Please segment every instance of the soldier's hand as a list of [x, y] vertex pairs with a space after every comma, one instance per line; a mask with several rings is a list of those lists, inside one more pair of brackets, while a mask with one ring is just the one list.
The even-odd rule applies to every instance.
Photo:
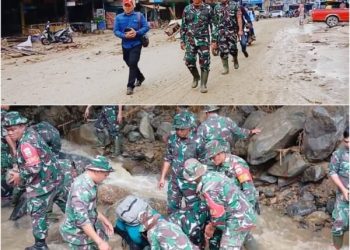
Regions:
[[98, 246], [99, 250], [111, 250], [112, 249], [110, 245], [105, 241], [100, 241], [102, 242], [99, 242]]
[[118, 124], [121, 124], [123, 120], [121, 113], [120, 115], [119, 113], [117, 118]]
[[343, 196], [346, 201], [349, 201], [349, 190], [348, 189], [344, 189], [342, 193], [343, 193]]
[[210, 223], [206, 225], [205, 228], [205, 238], [209, 240], [211, 237], [212, 239], [215, 230], [215, 226], [214, 228], [211, 223]]
[[212, 50], [218, 49], [217, 48], [217, 43], [216, 42], [212, 42], [211, 45]]
[[261, 131], [261, 129], [257, 128], [253, 129], [252, 128], [251, 133], [252, 135], [257, 134], [259, 134]]
[[182, 41], [180, 45], [180, 46], [182, 50], [185, 50], [185, 45]]
[[84, 115], [84, 119], [87, 120], [89, 116], [89, 108], [86, 108]]
[[158, 186], [159, 190], [161, 190], [163, 188], [165, 184], [165, 180], [161, 178], [159, 181]]
[[240, 38], [243, 34], [243, 31], [241, 30], [238, 31], [238, 35]]
[[9, 183], [13, 183], [16, 187], [17, 186], [20, 184], [20, 179], [19, 172], [13, 171], [11, 169], [10, 173], [11, 179], [10, 177]]

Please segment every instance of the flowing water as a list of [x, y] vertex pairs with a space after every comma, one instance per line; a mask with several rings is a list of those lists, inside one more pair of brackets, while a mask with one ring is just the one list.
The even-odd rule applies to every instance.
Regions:
[[[282, 215], [274, 209], [267, 207], [261, 207], [262, 212], [258, 219], [257, 228], [252, 232], [262, 250], [269, 250], [273, 249], [284, 250], [305, 250], [309, 249], [312, 250], [316, 249], [329, 250], [334, 249], [331, 245], [331, 237], [330, 230], [326, 228], [318, 232], [311, 232], [310, 230], [299, 228], [297, 223], [290, 218]], [[1, 249], [8, 250], [22, 249], [32, 244], [33, 240], [31, 232], [31, 225], [29, 216], [26, 216], [15, 222], [7, 220], [12, 212], [12, 207], [3, 207], [1, 211]], [[121, 167], [121, 163], [115, 162], [111, 162], [115, 171], [105, 181], [105, 183], [116, 185], [130, 190], [131, 192], [144, 197], [155, 197], [161, 199], [166, 199], [166, 194], [165, 189], [160, 192], [157, 188], [157, 176], [132, 176], [125, 170]], [[94, 152], [87, 147], [82, 147], [64, 141], [63, 150], [67, 152], [92, 157]], [[50, 239], [58, 239], [57, 235], [59, 223], [51, 223], [49, 230]], [[52, 243], [48, 242], [51, 250], [68, 249], [67, 245], [60, 243]], [[111, 246], [117, 250], [122, 249], [120, 243], [119, 237], [115, 236], [111, 238]], [[341, 249], [349, 249], [348, 233], [346, 235], [345, 246]], [[62, 214], [57, 208], [53, 210], [62, 219]]]

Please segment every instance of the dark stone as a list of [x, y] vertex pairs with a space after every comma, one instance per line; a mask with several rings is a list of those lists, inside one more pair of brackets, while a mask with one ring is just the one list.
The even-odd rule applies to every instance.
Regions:
[[256, 111], [256, 108], [253, 106], [240, 106], [238, 107], [241, 112], [246, 116], [248, 116], [252, 113]]
[[306, 201], [314, 201], [314, 196], [309, 192], [303, 192], [302, 197], [301, 195], [301, 200]]
[[297, 176], [303, 172], [308, 166], [308, 164], [297, 151], [293, 153], [289, 153], [285, 156], [283, 157], [282, 162], [276, 162], [272, 167], [268, 169], [268, 173], [275, 176], [282, 177], [288, 177], [288, 178]]
[[322, 164], [311, 166], [304, 171], [301, 180], [303, 182], [316, 182], [324, 178], [326, 175], [325, 167], [327, 167], [328, 163], [326, 163], [322, 165]]
[[299, 215], [300, 216], [304, 216], [310, 214], [315, 211], [316, 211], [316, 207], [313, 202], [309, 201], [299, 201], [297, 202], [287, 206], [286, 211], [288, 215], [292, 217], [295, 216]]
[[142, 137], [140, 133], [135, 131], [131, 131], [128, 135], [128, 137], [127, 135], [129, 141], [131, 142], [135, 142], [141, 140]]
[[331, 213], [333, 212], [336, 199], [334, 198], [332, 198], [328, 200], [326, 206], [326, 210], [329, 214], [333, 214]]
[[126, 124], [123, 129], [122, 133], [125, 134], [127, 134], [132, 131], [136, 131], [138, 128], [138, 126], [129, 124]]
[[268, 114], [266, 112], [258, 110], [259, 111], [253, 111], [247, 118], [244, 123], [242, 127], [248, 129], [253, 129], [257, 127], [263, 117], [264, 117]]
[[277, 182], [277, 178], [274, 176], [272, 176], [268, 174], [265, 172], [263, 172], [259, 177], [255, 178], [257, 180], [268, 183], [273, 184]]

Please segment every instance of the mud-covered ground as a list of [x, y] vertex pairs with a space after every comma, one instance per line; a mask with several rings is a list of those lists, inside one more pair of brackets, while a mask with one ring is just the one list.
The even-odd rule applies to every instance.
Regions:
[[2, 93], [2, 102], [9, 104], [101, 104], [112, 103], [135, 104], [207, 104], [212, 103], [233, 104], [344, 104], [349, 102], [349, 31], [348, 26], [340, 26], [330, 29], [323, 23], [309, 23], [300, 28], [295, 18], [280, 18], [264, 20], [254, 23], [257, 37], [257, 41], [248, 50], [250, 57], [246, 58], [239, 52], [240, 68], [234, 71], [232, 65], [230, 75], [221, 76], [221, 62], [219, 57], [212, 57], [211, 69], [208, 84], [209, 90], [208, 94], [201, 94], [198, 89], [191, 89], [191, 76], [184, 64], [183, 58], [184, 52], [180, 49], [179, 41], [169, 41], [162, 30], [150, 30], [150, 47], [143, 50], [139, 65], [147, 78], [142, 87], [136, 89], [133, 96], [125, 96], [128, 70], [122, 58], [120, 42], [110, 30], [102, 34], [75, 37], [75, 45], [56, 45], [45, 47], [37, 43], [33, 47], [47, 54], [14, 58], [3, 54], [1, 67]]

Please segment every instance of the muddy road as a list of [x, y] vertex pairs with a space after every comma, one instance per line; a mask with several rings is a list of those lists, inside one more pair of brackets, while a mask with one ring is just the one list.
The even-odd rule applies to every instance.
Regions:
[[[8, 104], [105, 104], [109, 103], [136, 104], [263, 104], [347, 104], [349, 100], [349, 30], [347, 26], [328, 29], [324, 23], [312, 23], [299, 27], [297, 18], [278, 18], [258, 21], [254, 23], [257, 40], [248, 50], [250, 56], [246, 59], [240, 51], [239, 56], [240, 68], [235, 71], [230, 61], [230, 75], [221, 75], [221, 61], [219, 57], [212, 57], [208, 85], [209, 92], [205, 94], [199, 93], [199, 88], [191, 89], [191, 76], [183, 61], [184, 52], [180, 49], [179, 41], [168, 41], [162, 30], [151, 30], [150, 35], [151, 47], [143, 49], [139, 65], [146, 78], [144, 84], [135, 90], [133, 96], [126, 96], [126, 85], [128, 70], [122, 58], [120, 42], [109, 30], [101, 35], [95, 35], [74, 38], [79, 46], [55, 52], [50, 46], [46, 54], [19, 58], [11, 58], [3, 57], [1, 68], [2, 92], [2, 102]], [[42, 47], [39, 43], [34, 46]]]

